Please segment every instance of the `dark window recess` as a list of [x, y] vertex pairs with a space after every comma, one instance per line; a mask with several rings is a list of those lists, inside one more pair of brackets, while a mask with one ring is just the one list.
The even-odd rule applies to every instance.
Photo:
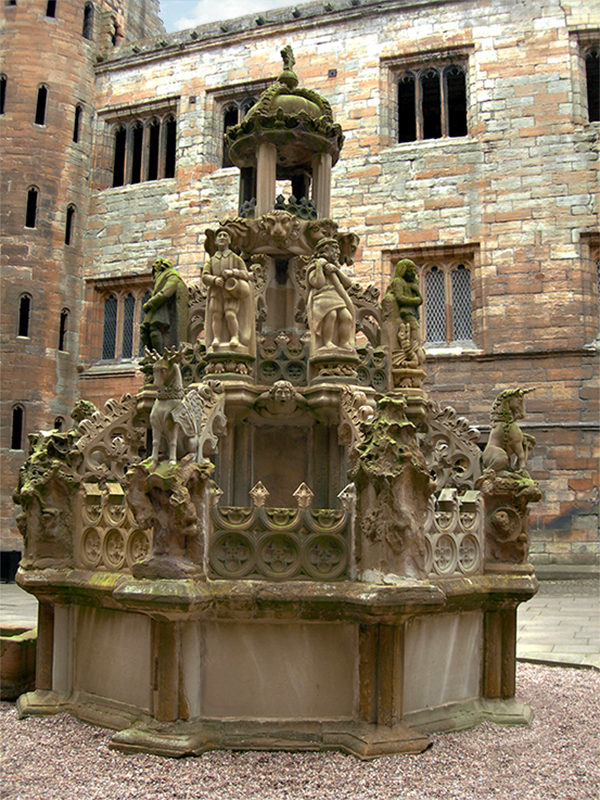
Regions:
[[14, 6], [13, 7], [17, 5], [17, 0], [7, 0], [6, 5], [10, 7], [10, 6]]
[[7, 83], [7, 77], [3, 74], [0, 78], [0, 114], [4, 114], [5, 110], [5, 106]]
[[445, 71], [448, 121], [448, 136], [453, 137], [463, 136], [467, 135], [467, 113], [466, 90], [466, 79], [464, 71], [460, 67], [452, 66]]
[[154, 120], [149, 127], [148, 165], [147, 180], [154, 180], [158, 179], [160, 132], [160, 121]]
[[48, 89], [42, 85], [38, 90], [35, 119], [35, 124], [44, 125], [45, 123]]
[[143, 125], [140, 123], [133, 128], [132, 147], [131, 178], [129, 182], [133, 184], [141, 182], [141, 176], [143, 149], [144, 130]]
[[59, 351], [67, 351], [67, 341], [68, 325], [69, 313], [67, 309], [62, 309], [60, 317], [59, 340], [59, 345], [58, 347]]
[[38, 191], [33, 187], [28, 190], [27, 198], [26, 215], [25, 227], [30, 228], [35, 228], [36, 226], [38, 195]]
[[421, 78], [422, 102], [423, 126], [423, 139], [441, 138], [442, 134], [441, 115], [441, 101], [440, 80], [438, 72], [432, 70], [424, 74]]
[[55, 17], [56, 15], [56, 0], [48, 0], [47, 3], [46, 12], [46, 16], [49, 17]]
[[104, 318], [103, 329], [102, 360], [111, 360], [115, 358], [117, 321], [117, 301], [116, 296], [112, 295], [104, 301]]
[[132, 358], [133, 352], [134, 319], [135, 303], [135, 298], [130, 294], [125, 298], [123, 310], [123, 330], [122, 353], [122, 358], [127, 359]]
[[28, 337], [29, 335], [30, 316], [31, 308], [31, 299], [29, 295], [22, 295], [19, 301], [18, 328], [18, 336], [23, 337]]
[[72, 241], [73, 226], [75, 213], [75, 209], [74, 206], [69, 206], [66, 213], [65, 236], [65, 244], [70, 245]]
[[84, 15], [82, 33], [84, 39], [91, 40], [93, 36], [94, 12], [93, 4], [88, 2], [84, 7]]
[[113, 186], [122, 186], [125, 182], [125, 161], [127, 138], [127, 131], [125, 127], [121, 127], [116, 130], [115, 135], [114, 165], [113, 170]]
[[59, 416], [55, 418], [53, 428], [54, 426], [54, 430], [61, 432], [64, 424], [64, 418], [60, 416]]
[[398, 84], [398, 109], [399, 131], [398, 142], [405, 142], [414, 141], [417, 139], [416, 118], [416, 103], [415, 80], [413, 75], [406, 75], [401, 78]]
[[165, 136], [166, 140], [165, 151], [165, 178], [173, 178], [175, 175], [176, 149], [176, 123], [175, 118], [171, 117], [166, 120], [166, 126]]
[[599, 58], [599, 53], [598, 49], [592, 49], [587, 53], [585, 58], [588, 106], [588, 118], [589, 122], [595, 122], [600, 121], [600, 81]]
[[79, 142], [82, 111], [82, 107], [78, 104], [75, 109], [74, 121], [73, 132], [73, 142]]
[[22, 446], [24, 422], [24, 409], [20, 406], [15, 406], [12, 410], [11, 444], [11, 450], [19, 450], [23, 449]]
[[[223, 134], [224, 136], [228, 128], [238, 124], [238, 118], [239, 114], [237, 106], [232, 106], [225, 109], [223, 120]], [[222, 167], [229, 167], [233, 166], [233, 162], [230, 160], [228, 149], [223, 145], [223, 152]]]

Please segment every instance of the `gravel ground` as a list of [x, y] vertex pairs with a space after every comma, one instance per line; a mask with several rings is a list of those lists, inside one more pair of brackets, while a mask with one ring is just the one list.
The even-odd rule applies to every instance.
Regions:
[[17, 720], [14, 703], [0, 702], [0, 745], [2, 753], [1, 800], [168, 800], [273, 800], [315, 798], [322, 800], [489, 800], [597, 800], [600, 795], [600, 723], [598, 711], [600, 672], [519, 664], [517, 697], [535, 708], [535, 718], [531, 727], [506, 727], [485, 723], [465, 732], [434, 735], [433, 747], [421, 755], [384, 757], [367, 763], [337, 752], [315, 753], [214, 752], [195, 758], [176, 760], [147, 755], [126, 755], [108, 750], [111, 732], [82, 723], [65, 715]]

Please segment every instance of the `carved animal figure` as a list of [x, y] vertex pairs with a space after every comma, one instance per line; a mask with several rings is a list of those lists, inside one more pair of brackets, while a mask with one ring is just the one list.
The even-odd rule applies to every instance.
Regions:
[[155, 351], [146, 351], [146, 355], [154, 361], [153, 368], [154, 384], [157, 388], [157, 396], [150, 414], [150, 422], [153, 438], [152, 457], [152, 470], [158, 465], [161, 445], [165, 440], [167, 447], [168, 459], [171, 464], [177, 464], [177, 457], [192, 453], [197, 461], [202, 461], [201, 443], [202, 421], [204, 402], [201, 391], [210, 394], [214, 393], [212, 387], [205, 387], [200, 391], [194, 388], [186, 393], [184, 389], [179, 364], [182, 352], [172, 348], [159, 357]]
[[535, 437], [522, 432], [516, 421], [525, 418], [524, 396], [533, 389], [516, 388], [504, 390], [494, 401], [490, 414], [491, 431], [489, 439], [482, 456], [482, 465], [484, 470], [492, 469], [497, 472], [503, 470], [520, 471], [525, 469], [528, 456], [535, 444]]

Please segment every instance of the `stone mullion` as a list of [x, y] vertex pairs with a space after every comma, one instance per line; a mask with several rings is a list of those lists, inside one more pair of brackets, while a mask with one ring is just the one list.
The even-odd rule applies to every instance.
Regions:
[[138, 358], [140, 343], [140, 322], [143, 299], [143, 293], [135, 297], [133, 324], [132, 358], [134, 361]]
[[166, 133], [166, 124], [167, 116], [163, 116], [160, 120], [159, 147], [159, 153], [157, 179], [161, 179], [165, 177], [166, 165], [166, 142], [167, 138]]
[[149, 155], [150, 143], [150, 125], [151, 121], [147, 120], [143, 124], [142, 156], [141, 163], [141, 169], [140, 182], [148, 180]]
[[423, 107], [422, 102], [422, 84], [421, 77], [422, 73], [420, 70], [415, 76], [415, 106], [416, 128], [416, 140], [422, 140], [424, 135]]
[[439, 73], [440, 79], [440, 91], [441, 113], [441, 129], [442, 137], [449, 137], [449, 114], [447, 96], [448, 98], [447, 81], [447, 75], [444, 69]]

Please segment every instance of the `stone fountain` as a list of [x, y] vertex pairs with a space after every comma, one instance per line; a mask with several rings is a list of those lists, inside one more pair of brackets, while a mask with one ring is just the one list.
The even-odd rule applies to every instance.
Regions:
[[[15, 494], [26, 551], [16, 580], [39, 599], [36, 689], [17, 701], [20, 715], [68, 713], [115, 730], [111, 747], [180, 757], [216, 748], [341, 749], [363, 758], [428, 748], [428, 732], [465, 727], [486, 719], [504, 723], [528, 723], [532, 711], [515, 701], [516, 608], [535, 593], [538, 584], [528, 561], [528, 503], [541, 498], [525, 467], [533, 441], [516, 424], [524, 413], [524, 389], [505, 390], [494, 404], [490, 442], [481, 459], [478, 431], [456, 413], [429, 400], [423, 388], [425, 360], [418, 317], [421, 300], [413, 262], [400, 261], [380, 304], [376, 287], [362, 287], [350, 277], [359, 239], [330, 220], [330, 175], [344, 141], [326, 100], [298, 85], [292, 51], [286, 47], [282, 73], [226, 138], [232, 160], [241, 170], [240, 214], [206, 231], [206, 260], [199, 283], [188, 288], [166, 260], [155, 262], [155, 291], [144, 312], [147, 384], [137, 395], [109, 401], [101, 412], [82, 400], [73, 411], [74, 430], [36, 433]], [[276, 196], [276, 181], [290, 181], [293, 197]]]

